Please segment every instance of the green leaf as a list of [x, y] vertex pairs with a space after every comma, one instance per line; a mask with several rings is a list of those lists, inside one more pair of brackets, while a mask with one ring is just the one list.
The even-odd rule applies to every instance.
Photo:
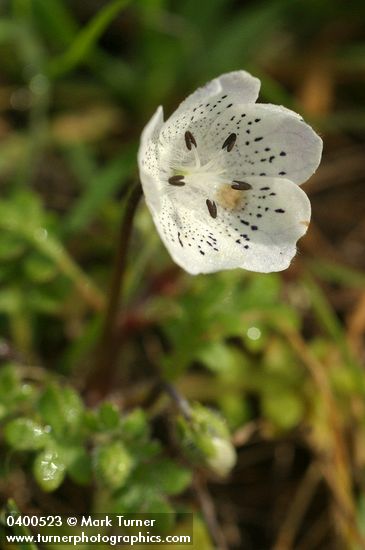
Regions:
[[73, 39], [77, 31], [76, 23], [62, 0], [36, 0], [33, 4], [36, 23], [41, 26], [41, 31], [51, 38], [53, 42], [57, 41], [61, 46], [67, 46]]
[[77, 65], [85, 60], [107, 27], [121, 10], [125, 8], [130, 0], [115, 0], [109, 3], [99, 10], [95, 16], [78, 34], [67, 51], [60, 56], [53, 59], [48, 70], [51, 77], [58, 77], [75, 68]]
[[29, 280], [35, 283], [44, 283], [48, 282], [53, 279], [56, 275], [58, 271], [57, 266], [47, 258], [43, 255], [36, 252], [34, 252], [27, 257], [23, 264], [24, 268], [25, 275], [29, 278]]
[[7, 402], [12, 399], [17, 392], [21, 382], [15, 364], [9, 363], [2, 366], [0, 370], [0, 402]]
[[67, 468], [67, 472], [71, 479], [77, 483], [81, 485], [86, 485], [90, 483], [92, 479], [92, 462], [91, 457], [84, 447], [78, 446], [68, 450]]
[[34, 286], [27, 294], [27, 305], [32, 311], [37, 312], [48, 314], [55, 314], [61, 311], [64, 303], [64, 300], [62, 296], [57, 296], [52, 288], [48, 286], [46, 287], [38, 288]]
[[146, 496], [141, 509], [140, 513], [151, 514], [158, 512], [162, 521], [159, 521], [159, 530], [163, 532], [167, 531], [173, 527], [175, 519], [174, 511], [171, 505], [165, 497], [157, 492], [147, 492]]
[[113, 403], [109, 402], [105, 402], [101, 404], [98, 412], [100, 423], [100, 429], [105, 430], [112, 430], [120, 426], [120, 413], [118, 407]]
[[2, 237], [0, 241], [0, 261], [3, 262], [9, 261], [13, 261], [24, 253], [26, 247], [23, 240], [18, 237], [6, 232], [3, 232]]
[[245, 360], [242, 353], [223, 342], [217, 341], [219, 342], [211, 342], [198, 354], [197, 358], [213, 372], [220, 375], [225, 379], [237, 380], [237, 376], [240, 376], [245, 366]]
[[0, 312], [5, 313], [9, 315], [13, 315], [19, 313], [22, 307], [23, 303], [22, 294], [21, 290], [17, 287], [8, 286], [6, 289], [0, 290]]
[[6, 363], [0, 369], [0, 418], [4, 419], [18, 409], [19, 405], [26, 402], [31, 403], [34, 398], [37, 389], [31, 383], [23, 383], [18, 372], [16, 364]]
[[[214, 42], [210, 44], [209, 57], [205, 63], [204, 67], [199, 67], [206, 74], [225, 72], [247, 64], [262, 51], [265, 46], [272, 45], [274, 32], [277, 32], [282, 19], [284, 10], [290, 0], [272, 0], [269, 2], [254, 3], [251, 7], [238, 11], [236, 16], [223, 21], [215, 34]], [[257, 44], [257, 36], [263, 37]], [[203, 58], [200, 64], [203, 65]]]
[[48, 448], [39, 453], [35, 459], [33, 469], [34, 476], [37, 482], [44, 491], [49, 492], [56, 490], [62, 484], [66, 471], [66, 466], [59, 452], [56, 448]]
[[18, 418], [9, 422], [4, 428], [5, 439], [10, 446], [17, 450], [36, 450], [44, 447], [49, 442], [49, 435], [41, 425], [28, 418]]
[[163, 458], [159, 461], [141, 465], [139, 470], [135, 476], [139, 481], [156, 488], [161, 492], [171, 495], [175, 495], [180, 493], [186, 489], [191, 482], [191, 471], [179, 465], [167, 458]]
[[96, 450], [95, 463], [95, 470], [96, 478], [110, 488], [115, 489], [124, 485], [133, 467], [134, 462], [132, 457], [122, 442], [116, 441], [101, 446]]
[[280, 429], [287, 430], [291, 429], [298, 425], [302, 418], [304, 413], [304, 407], [301, 396], [289, 391], [284, 392], [273, 391], [265, 393], [262, 397], [262, 408], [264, 416]]
[[105, 169], [97, 173], [89, 180], [89, 184], [87, 188], [75, 205], [66, 219], [64, 226], [68, 233], [74, 232], [84, 228], [90, 223], [97, 214], [100, 215], [101, 208], [126, 181], [135, 169], [136, 148], [134, 144], [120, 153], [115, 159], [111, 160]]
[[151, 514], [155, 513], [164, 514], [163, 518], [167, 522], [163, 525], [159, 522], [159, 527], [163, 530], [167, 530], [171, 528], [174, 522], [174, 512], [171, 506], [165, 497], [156, 489], [144, 484], [134, 483], [127, 486], [120, 491], [114, 501], [113, 513], [140, 513]]
[[38, 409], [45, 423], [50, 425], [53, 431], [57, 437], [74, 437], [79, 431], [83, 415], [84, 409], [82, 401], [80, 397], [76, 391], [69, 387], [61, 387], [53, 384], [47, 387], [41, 396], [38, 405]]
[[229, 392], [223, 392], [218, 401], [221, 409], [231, 429], [232, 428], [238, 428], [246, 423], [251, 417], [251, 412], [249, 406], [248, 401], [243, 394], [239, 390], [236, 392], [231, 391]]
[[122, 426], [123, 434], [129, 439], [137, 439], [146, 438], [149, 434], [149, 427], [145, 412], [141, 409], [136, 408], [123, 418], [122, 422]]

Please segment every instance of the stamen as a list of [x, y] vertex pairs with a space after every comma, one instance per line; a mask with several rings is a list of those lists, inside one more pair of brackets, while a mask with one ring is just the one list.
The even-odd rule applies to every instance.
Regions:
[[252, 187], [249, 183], [241, 181], [235, 180], [233, 180], [234, 185], [231, 185], [231, 188], [237, 190], [247, 190], [252, 189]]
[[194, 145], [196, 147], [198, 146], [194, 137], [190, 131], [186, 131], [185, 134], [185, 139], [186, 147], [190, 150], [192, 149], [192, 145]]
[[228, 136], [228, 137], [224, 142], [222, 148], [223, 150], [226, 146], [229, 153], [232, 149], [236, 141], [237, 137], [238, 136], [234, 133], [233, 133]]
[[185, 184], [183, 175], [177, 175], [173, 176], [168, 179], [168, 183], [175, 186], [184, 186]]
[[206, 203], [207, 206], [210, 216], [215, 219], [217, 216], [217, 207], [215, 202], [208, 199], [207, 198]]

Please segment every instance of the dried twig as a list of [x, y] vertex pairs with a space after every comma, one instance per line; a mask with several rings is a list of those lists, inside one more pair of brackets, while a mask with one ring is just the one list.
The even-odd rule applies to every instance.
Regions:
[[310, 464], [305, 475], [300, 484], [292, 502], [291, 503], [284, 521], [282, 525], [273, 550], [290, 550], [293, 546], [296, 534], [317, 486], [321, 476], [316, 463], [315, 462]]
[[365, 541], [357, 527], [355, 505], [352, 489], [352, 481], [350, 477], [351, 467], [344, 436], [342, 422], [338, 412], [337, 405], [332, 393], [329, 381], [322, 363], [311, 353], [302, 337], [299, 333], [288, 329], [284, 331], [289, 342], [308, 369], [322, 397], [324, 407], [327, 417], [329, 432], [332, 436], [329, 452], [324, 455], [318, 448], [318, 442], [313, 438], [309, 438], [318, 456], [320, 468], [327, 483], [332, 492], [335, 502], [335, 514], [338, 520], [338, 524], [345, 539], [349, 542], [358, 544], [360, 548], [365, 548]]

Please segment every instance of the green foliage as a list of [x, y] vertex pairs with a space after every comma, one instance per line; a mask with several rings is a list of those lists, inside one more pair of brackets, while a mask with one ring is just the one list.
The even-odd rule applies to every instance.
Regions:
[[109, 496], [108, 508], [117, 511], [140, 511], [146, 513], [156, 511], [169, 513], [173, 511], [167, 496], [181, 494], [191, 482], [191, 471], [165, 456], [159, 442], [151, 437], [148, 418], [142, 409], [136, 408], [130, 413], [123, 415], [114, 403], [104, 400], [96, 410], [85, 407], [77, 391], [54, 380], [51, 384], [47, 382], [41, 391], [22, 392], [19, 400], [19, 390], [21, 379], [18, 365], [9, 365], [0, 371], [0, 394], [2, 403], [7, 403], [13, 415], [25, 409], [29, 416], [19, 416], [6, 422], [4, 430], [4, 439], [10, 450], [31, 453], [33, 477], [44, 492], [56, 491], [67, 477], [79, 485], [89, 485], [94, 479], [102, 494], [106, 491]]
[[90, 53], [93, 47], [108, 25], [116, 16], [121, 9], [125, 8], [130, 0], [113, 0], [101, 9], [93, 19], [75, 36], [69, 49], [58, 58], [53, 58], [49, 71], [52, 77], [60, 76], [64, 73], [73, 69], [80, 63], [86, 59]]
[[39, 412], [45, 424], [50, 426], [52, 434], [61, 440], [76, 439], [80, 436], [80, 432], [83, 412], [83, 405], [80, 397], [76, 391], [68, 387], [62, 388], [54, 384], [47, 387], [41, 395], [39, 400], [38, 407]]
[[[356, 22], [365, 18], [364, 2], [271, 0], [266, 2], [135, 0], [108, 0], [100, 3], [53, 0], [10, 0], [2, 6], [0, 21], [0, 348], [1, 489], [17, 487], [20, 509], [47, 508], [38, 491], [53, 492], [52, 503], [64, 510], [64, 502], [84, 503], [91, 512], [169, 512], [166, 529], [171, 529], [181, 508], [197, 511], [190, 489], [196, 468], [208, 480], [231, 473], [250, 432], [273, 445], [300, 441], [316, 458], [334, 496], [331, 509], [356, 485], [355, 505], [360, 529], [364, 531], [364, 501], [361, 483], [365, 461], [365, 376], [358, 358], [363, 356], [362, 334], [351, 313], [365, 291], [365, 275], [348, 259], [363, 249], [355, 214], [346, 230], [345, 217], [337, 217], [346, 190], [363, 177], [362, 143], [365, 125], [363, 67], [364, 42]], [[116, 316], [110, 369], [114, 377], [104, 400], [97, 396], [101, 379], [90, 389], [88, 380], [103, 350], [99, 351], [113, 262], [126, 195], [136, 172], [136, 155], [141, 130], [158, 104], [163, 104], [167, 117], [185, 95], [217, 74], [242, 67], [262, 79], [261, 99], [296, 109], [324, 135], [329, 160], [317, 187], [309, 183], [319, 238], [314, 247], [309, 241], [310, 261], [304, 249], [287, 273], [261, 275], [238, 271], [191, 278], [173, 268], [143, 203], [137, 211], [121, 300], [122, 312]], [[321, 204], [337, 187], [343, 195], [328, 208], [334, 220], [328, 231], [322, 218]], [[204, 518], [196, 517], [196, 548], [212, 548]], [[169, 382], [184, 403], [177, 414], [163, 390]], [[353, 448], [336, 449], [342, 432]], [[351, 516], [346, 498], [337, 517]], [[339, 474], [336, 469], [348, 455], [353, 458]], [[356, 186], [355, 195], [361, 216], [361, 191]], [[38, 484], [36, 499], [31, 478]], [[297, 492], [293, 485], [282, 494]], [[257, 541], [247, 546], [265, 547]], [[299, 532], [313, 532], [303, 525]]]
[[44, 447], [48, 439], [48, 434], [44, 428], [29, 418], [18, 418], [11, 421], [6, 425], [4, 435], [8, 444], [17, 450], [35, 450]]
[[44, 491], [49, 492], [56, 490], [59, 487], [63, 480], [65, 475], [66, 466], [58, 450], [54, 448], [47, 448], [37, 455], [34, 461], [33, 471], [35, 479]]
[[95, 458], [97, 479], [100, 479], [104, 484], [112, 489], [116, 489], [124, 485], [133, 467], [133, 459], [123, 444], [119, 441], [115, 441], [99, 447]]

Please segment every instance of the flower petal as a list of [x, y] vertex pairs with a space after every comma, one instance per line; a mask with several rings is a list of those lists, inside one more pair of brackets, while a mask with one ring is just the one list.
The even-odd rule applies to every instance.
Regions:
[[322, 150], [322, 140], [313, 130], [299, 115], [283, 107], [263, 104], [253, 105], [235, 105], [229, 109], [223, 110], [210, 126], [204, 138], [200, 140], [200, 146], [210, 158], [217, 153], [224, 143], [228, 136], [234, 133], [236, 137], [235, 145], [230, 153], [224, 156], [224, 162], [227, 169], [237, 179], [250, 175], [259, 175], [277, 177], [285, 177], [298, 184], [305, 182], [316, 170], [320, 162]]
[[189, 96], [163, 125], [160, 135], [160, 142], [167, 150], [172, 147], [176, 150], [184, 147], [184, 134], [188, 129], [196, 137], [196, 141], [202, 143], [212, 123], [227, 109], [231, 109], [234, 104], [252, 104], [257, 98], [261, 82], [244, 71], [235, 71], [221, 76], [213, 80]]
[[164, 122], [163, 107], [159, 106], [143, 130], [141, 136], [141, 146], [145, 145], [149, 140], [157, 140], [158, 138], [159, 132]]
[[142, 132], [140, 146], [138, 152], [138, 161], [140, 177], [147, 203], [153, 208], [158, 209], [160, 205], [160, 180], [159, 176], [160, 170], [158, 162], [158, 138], [163, 122], [163, 109], [160, 105]]
[[178, 109], [174, 112], [173, 116], [178, 115], [185, 111], [189, 111], [196, 106], [202, 103], [205, 103], [214, 98], [224, 95], [228, 96], [232, 102], [247, 103], [254, 103], [257, 99], [260, 88], [260, 80], [252, 76], [246, 71], [240, 70], [224, 74], [210, 81], [202, 87], [198, 88], [195, 92], [190, 95], [179, 105]]
[[[310, 218], [310, 203], [308, 197], [295, 183], [283, 178], [249, 177], [244, 179], [253, 189], [234, 192], [242, 194], [242, 200], [233, 210], [221, 201], [216, 201], [217, 212], [210, 211], [213, 198], [201, 195], [195, 191], [194, 204], [179, 197], [179, 192], [189, 193], [187, 188], [176, 188], [173, 193], [164, 194], [160, 212], [152, 211], [156, 226], [164, 243], [175, 262], [191, 274], [206, 273], [237, 267], [259, 272], [267, 272], [280, 271], [287, 268], [296, 252], [296, 241], [306, 233]], [[210, 208], [206, 199], [210, 199]]]

